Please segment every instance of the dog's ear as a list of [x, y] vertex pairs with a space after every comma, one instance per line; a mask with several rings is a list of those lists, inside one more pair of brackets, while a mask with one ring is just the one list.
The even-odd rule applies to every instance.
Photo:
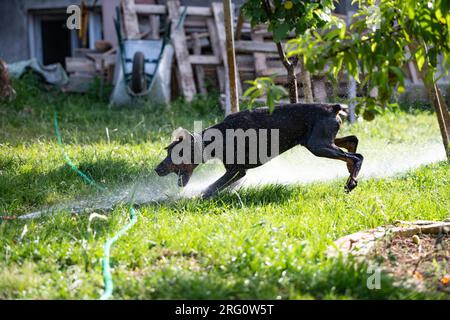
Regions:
[[332, 105], [333, 111], [338, 115], [348, 116], [348, 109], [349, 109], [348, 105], [344, 104], [334, 104], [336, 105]]
[[180, 142], [181, 141], [176, 140], [176, 141], [171, 142], [168, 146], [163, 149], [167, 150], [171, 150], [174, 146]]
[[187, 130], [183, 128], [179, 127], [172, 133], [172, 141], [181, 141], [189, 138], [192, 137], [192, 134]]

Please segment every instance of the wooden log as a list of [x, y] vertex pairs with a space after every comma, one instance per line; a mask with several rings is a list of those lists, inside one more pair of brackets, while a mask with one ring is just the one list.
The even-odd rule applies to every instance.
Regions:
[[187, 48], [186, 37], [183, 26], [178, 29], [176, 27], [180, 19], [180, 4], [178, 0], [168, 0], [167, 5], [171, 27], [172, 43], [174, 47], [175, 55], [178, 67], [178, 73], [182, 92], [187, 101], [192, 101], [196, 93], [196, 91], [193, 73], [189, 58], [189, 53]]
[[128, 39], [140, 39], [139, 25], [135, 7], [135, 3], [134, 0], [122, 0], [123, 15], [124, 23], [125, 38]]

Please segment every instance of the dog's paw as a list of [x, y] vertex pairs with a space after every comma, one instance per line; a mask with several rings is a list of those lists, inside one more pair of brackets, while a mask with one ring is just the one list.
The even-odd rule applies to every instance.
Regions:
[[345, 187], [345, 189], [346, 193], [350, 193], [355, 187], [356, 189], [356, 187], [358, 183], [356, 180], [352, 179], [350, 179], [347, 183]]
[[213, 193], [205, 192], [207, 193], [204, 193], [200, 194], [199, 199], [202, 200], [209, 200], [213, 195]]

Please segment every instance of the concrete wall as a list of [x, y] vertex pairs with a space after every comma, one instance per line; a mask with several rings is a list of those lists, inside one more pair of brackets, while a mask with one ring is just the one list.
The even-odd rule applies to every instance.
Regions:
[[[80, 0], [0, 0], [0, 57], [9, 63], [31, 58], [30, 54], [28, 28], [29, 21], [28, 16], [30, 10], [46, 10], [59, 9], [65, 11], [68, 6], [72, 4], [80, 4]], [[90, 0], [86, 2], [90, 4], [94, 1]], [[100, 5], [102, 0], [96, 2]]]
[[0, 57], [8, 63], [29, 58], [28, 57], [27, 28], [27, 17], [23, 5], [23, 1], [5, 0], [0, 2], [0, 16], [2, 17], [0, 20]]

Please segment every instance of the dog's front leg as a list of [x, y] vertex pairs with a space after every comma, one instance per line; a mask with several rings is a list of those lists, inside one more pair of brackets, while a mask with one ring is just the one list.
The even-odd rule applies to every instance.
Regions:
[[219, 192], [233, 183], [244, 177], [246, 173], [245, 170], [234, 169], [228, 171], [221, 177], [206, 189], [202, 196], [202, 198], [206, 199], [211, 197], [215, 194]]

